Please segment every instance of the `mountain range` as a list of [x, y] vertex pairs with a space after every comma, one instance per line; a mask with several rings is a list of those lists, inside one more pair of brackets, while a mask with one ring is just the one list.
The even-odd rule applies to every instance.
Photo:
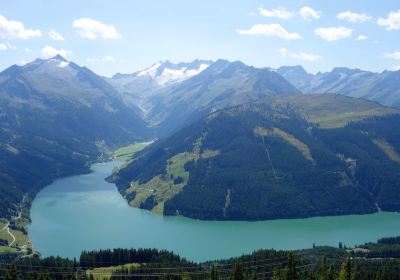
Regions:
[[285, 66], [274, 70], [280, 74], [288, 81], [304, 93], [306, 94], [321, 93], [335, 93], [358, 98], [362, 98], [375, 101], [384, 105], [400, 108], [400, 71], [385, 71], [381, 73], [376, 73], [358, 69], [351, 69], [343, 67], [335, 68], [328, 72], [322, 73], [318, 73], [314, 75], [306, 72], [302, 66], [295, 66], [291, 67]]
[[[360, 188], [366, 184], [355, 177], [336, 154], [345, 155], [345, 159], [375, 162], [391, 157], [397, 159], [398, 147], [392, 135], [385, 129], [381, 139], [370, 126], [363, 131], [348, 127], [364, 124], [370, 118], [387, 129], [394, 129], [397, 111], [365, 100], [328, 95], [307, 95], [316, 92], [327, 93], [332, 92], [369, 99], [394, 107], [398, 106], [398, 72], [375, 73], [338, 67], [328, 73], [309, 74], [300, 67], [256, 68], [239, 62], [198, 60], [188, 63], [159, 62], [146, 69], [130, 74], [117, 74], [110, 78], [101, 77], [89, 69], [58, 56], [48, 59], [38, 59], [23, 66], [14, 65], [0, 73], [0, 193], [0, 216], [9, 218], [14, 215], [25, 193], [32, 199], [38, 190], [56, 178], [89, 171], [90, 162], [107, 159], [110, 150], [135, 142], [157, 138], [162, 139], [143, 151], [138, 160], [129, 164], [112, 177], [123, 194], [135, 206], [170, 215], [178, 214], [207, 219], [263, 219], [281, 217], [301, 216], [372, 212], [376, 210], [375, 202], [383, 209], [397, 209], [397, 197], [388, 198], [391, 192], [374, 190], [373, 194]], [[353, 194], [360, 203], [348, 198], [341, 205], [334, 201], [332, 207], [321, 207], [311, 202], [322, 197], [312, 195], [317, 191], [316, 184], [287, 194], [287, 202], [301, 194], [305, 196], [303, 201], [287, 212], [269, 214], [259, 208], [245, 208], [246, 200], [236, 200], [241, 179], [227, 176], [236, 170], [224, 165], [214, 169], [213, 160], [238, 161], [238, 166], [266, 184], [266, 191], [270, 188], [277, 190], [281, 185], [269, 182], [271, 174], [282, 177], [292, 190], [306, 174], [289, 171], [295, 163], [303, 165], [316, 174], [330, 174], [335, 169], [351, 187], [349, 193], [340, 189], [341, 198]], [[354, 142], [363, 132], [373, 135], [368, 140], [373, 147], [363, 148], [355, 156], [337, 148], [338, 142], [330, 143], [325, 136], [331, 132], [337, 137], [349, 134]], [[260, 143], [261, 138], [278, 149], [269, 156], [280, 158], [278, 152], [286, 156], [287, 163], [274, 159], [283, 165], [277, 165], [275, 171], [265, 170], [265, 154]], [[157, 195], [137, 195], [137, 187], [149, 183], [172, 188], [174, 193], [160, 200], [156, 188], [150, 187]], [[208, 189], [204, 193], [215, 208], [191, 203], [199, 185]], [[258, 195], [263, 202], [272, 200], [259, 192], [256, 182], [249, 180], [253, 192], [242, 193]], [[252, 162], [243, 161], [247, 154], [263, 154]], [[326, 199], [335, 197], [337, 193], [325, 186]], [[396, 161], [387, 163], [387, 169], [397, 173]], [[214, 196], [212, 187], [217, 181], [223, 185]], [[207, 178], [202, 172], [211, 172], [210, 186], [201, 180]], [[309, 150], [306, 162], [296, 150]], [[326, 158], [318, 160], [313, 151], [320, 151]], [[178, 174], [169, 174], [169, 167], [177, 170]], [[339, 174], [332, 177], [329, 182], [337, 182]], [[306, 203], [312, 205], [313, 209], [303, 210]], [[277, 120], [262, 119], [272, 114]], [[347, 137], [344, 145], [354, 145]], [[282, 197], [280, 191], [275, 191], [276, 197]], [[389, 205], [385, 198], [396, 201]], [[375, 155], [363, 158], [362, 153]], [[324, 166], [325, 159], [333, 166]], [[218, 179], [218, 171], [225, 175]], [[232, 182], [232, 188], [224, 186]], [[221, 213], [222, 205], [228, 204]], [[192, 195], [185, 195], [193, 189]]]

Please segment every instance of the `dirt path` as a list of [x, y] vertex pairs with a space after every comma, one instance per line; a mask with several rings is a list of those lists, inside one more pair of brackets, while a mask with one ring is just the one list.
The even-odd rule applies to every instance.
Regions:
[[9, 248], [10, 247], [15, 243], [16, 239], [15, 237], [11, 232], [9, 227], [10, 223], [8, 222], [4, 227], [2, 230], [2, 231], [6, 230], [8, 234], [12, 237], [13, 241], [9, 244]]

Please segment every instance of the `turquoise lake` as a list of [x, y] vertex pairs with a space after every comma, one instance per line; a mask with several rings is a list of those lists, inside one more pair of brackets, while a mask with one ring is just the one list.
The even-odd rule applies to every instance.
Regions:
[[45, 256], [56, 255], [64, 257], [78, 257], [82, 250], [123, 247], [147, 247], [172, 250], [182, 256], [195, 261], [211, 260], [236, 256], [262, 248], [287, 249], [297, 249], [313, 247], [313, 242], [317, 245], [330, 245], [337, 246], [339, 242], [351, 246], [377, 240], [382, 237], [400, 235], [400, 214], [383, 212], [374, 214], [316, 218], [251, 222], [200, 221], [181, 217], [161, 217], [150, 212], [130, 207], [114, 186], [104, 180], [120, 162], [97, 163], [92, 166], [92, 173], [64, 178], [56, 181], [42, 190], [34, 200], [31, 210], [32, 223], [29, 228], [29, 235], [35, 248]]

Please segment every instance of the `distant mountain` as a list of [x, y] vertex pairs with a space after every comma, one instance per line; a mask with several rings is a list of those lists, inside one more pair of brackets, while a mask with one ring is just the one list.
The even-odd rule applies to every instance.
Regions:
[[263, 101], [253, 102], [215, 112], [185, 128], [181, 129], [170, 137], [153, 144], [138, 154], [136, 159], [110, 177], [132, 206], [150, 210], [163, 215], [181, 215], [197, 219], [240, 220], [257, 220], [332, 215], [371, 213], [380, 209], [390, 211], [400, 211], [400, 111], [384, 107], [372, 102], [338, 95], [324, 94], [320, 95], [291, 95], [270, 97]]
[[125, 104], [120, 94], [101, 77], [86, 68], [66, 60], [60, 56], [45, 60], [38, 59], [23, 66], [14, 65], [0, 73], [0, 191], [2, 195], [0, 199], [0, 217], [10, 216], [15, 209], [15, 205], [20, 202], [23, 193], [35, 194], [37, 190], [53, 179], [61, 176], [78, 172], [87, 171], [87, 164], [99, 158], [105, 149], [117, 147], [147, 137], [148, 130], [144, 121], [140, 118], [139, 109]]
[[309, 74], [300, 66], [296, 66], [290, 67], [291, 66], [280, 67], [277, 72], [304, 93], [336, 93], [348, 96], [367, 99], [375, 101], [387, 106], [392, 106], [400, 109], [400, 71], [385, 71], [381, 73], [375, 73], [358, 69], [351, 69], [342, 67], [336, 68], [329, 72], [313, 74]]
[[193, 62], [187, 63], [183, 62], [175, 64], [169, 61], [162, 62], [158, 62], [146, 69], [130, 74], [122, 74], [118, 73], [111, 78], [106, 80], [119, 91], [122, 92], [126, 102], [130, 104], [140, 105], [142, 109], [146, 112], [151, 105], [146, 102], [149, 96], [162, 89], [184, 81], [198, 74], [207, 68], [213, 62], [206, 60], [194, 60]]
[[239, 61], [231, 62], [224, 60], [218, 60], [203, 71], [196, 75], [178, 84], [166, 88], [149, 97], [148, 102], [152, 104], [152, 108], [148, 113], [148, 119], [151, 124], [156, 127], [159, 136], [164, 136], [176, 129], [214, 111], [231, 106], [266, 98], [266, 97], [284, 94], [298, 94], [301, 92], [294, 87], [278, 74], [270, 70], [251, 67], [246, 65]]

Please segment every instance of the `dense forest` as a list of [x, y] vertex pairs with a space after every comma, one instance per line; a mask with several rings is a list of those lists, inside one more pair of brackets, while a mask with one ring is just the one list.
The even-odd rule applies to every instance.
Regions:
[[314, 247], [310, 249], [292, 251], [258, 250], [251, 254], [229, 259], [212, 261], [201, 263], [194, 263], [167, 251], [151, 249], [121, 249], [90, 251], [83, 251], [79, 260], [70, 260], [57, 257], [42, 258], [19, 258], [12, 254], [8, 255], [2, 255], [0, 261], [0, 278], [9, 280], [28, 279], [125, 279], [206, 279], [217, 280], [221, 279], [244, 280], [264, 279], [285, 280], [337, 280], [362, 280], [367, 279], [386, 280], [393, 280], [400, 279], [400, 237], [379, 239], [377, 243], [369, 243], [352, 248], [348, 248], [342, 244], [338, 244], [338, 248], [330, 247]]
[[[130, 205], [161, 212], [166, 215], [181, 215], [198, 219], [239, 220], [261, 220], [283, 218], [370, 213], [380, 210], [400, 211], [400, 116], [396, 114], [368, 117], [336, 127], [324, 128], [309, 119], [291, 104], [268, 102], [255, 102], [216, 112], [204, 119], [149, 147], [138, 154], [135, 160], [110, 178], [116, 183], [122, 193], [131, 201]], [[325, 119], [330, 114], [324, 114]]]

